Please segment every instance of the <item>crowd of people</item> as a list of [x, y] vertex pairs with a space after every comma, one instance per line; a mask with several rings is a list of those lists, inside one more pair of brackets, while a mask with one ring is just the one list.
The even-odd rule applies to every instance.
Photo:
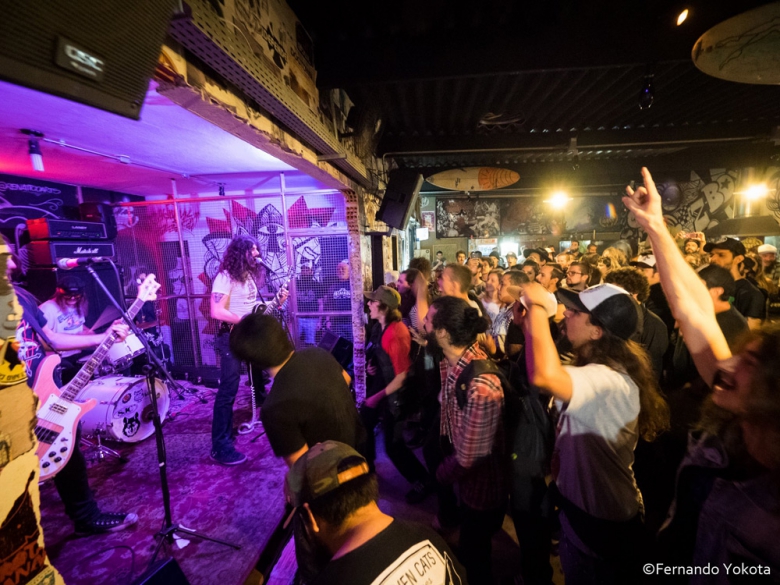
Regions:
[[[648, 170], [643, 170], [645, 183], [623, 199], [649, 237], [636, 251], [624, 242], [602, 249], [590, 242], [583, 251], [575, 241], [565, 253], [543, 248], [524, 249], [522, 257], [458, 253], [451, 264], [439, 253], [434, 264], [417, 257], [399, 277], [366, 294], [368, 394], [360, 407], [349, 405], [347, 382], [333, 377], [341, 389], [330, 397], [345, 409], [331, 427], [349, 427], [348, 440], [307, 434], [312, 425], [295, 419], [318, 415], [292, 387], [287, 391], [303, 401], [262, 414], [275, 453], [291, 465], [287, 481], [288, 499], [294, 507], [301, 582], [319, 583], [404, 583], [429, 574], [432, 583], [494, 583], [490, 543], [508, 514], [514, 522], [521, 560], [515, 583], [552, 584], [551, 552], [557, 552], [567, 583], [639, 583], [653, 571], [681, 582], [732, 582], [734, 575], [780, 576], [780, 546], [771, 535], [780, 533], [780, 395], [775, 371], [780, 357], [780, 331], [771, 324], [778, 283], [776, 250], [767, 243], [749, 251], [736, 239], [705, 243], [698, 237], [674, 238], [664, 224], [660, 198]], [[378, 510], [374, 461], [376, 429], [381, 429], [387, 457], [409, 484], [407, 502], [435, 511], [434, 531], [448, 538], [460, 529], [453, 549], [430, 528], [399, 521]], [[283, 345], [270, 372], [275, 388], [293, 346], [284, 346], [273, 318], [250, 314], [231, 333], [231, 348], [243, 358], [269, 366], [265, 348]], [[296, 426], [303, 431], [283, 449], [271, 436]]]
[[[246, 235], [233, 239], [212, 287], [211, 315], [223, 323], [217, 343], [223, 370], [214, 406], [211, 458], [222, 465], [241, 465], [247, 458], [235, 448], [232, 415], [243, 361], [261, 373], [268, 390], [260, 415], [273, 453], [289, 466], [285, 490], [292, 508], [299, 583], [333, 584], [410, 583], [493, 583], [492, 540], [508, 515], [514, 523], [521, 557], [515, 583], [551, 585], [553, 577], [551, 554], [558, 553], [567, 585], [637, 583], [655, 573], [682, 582], [732, 583], [734, 575], [780, 578], [780, 331], [772, 322], [780, 318], [780, 267], [775, 246], [763, 243], [749, 249], [735, 237], [707, 243], [699, 233], [674, 238], [665, 225], [660, 198], [648, 169], [643, 169], [644, 185], [627, 191], [624, 202], [648, 237], [636, 250], [623, 240], [601, 250], [592, 242], [557, 253], [553, 247], [524, 249], [522, 256], [458, 252], [451, 264], [438, 252], [435, 263], [416, 257], [399, 277], [365, 294], [367, 318], [367, 395], [356, 405], [349, 376], [330, 353], [318, 347], [297, 350], [286, 329], [266, 308], [286, 301], [284, 286], [273, 300], [257, 304], [258, 243]], [[26, 347], [78, 350], [96, 345], [102, 338], [83, 330], [80, 282], [63, 281], [53, 301], [39, 311], [22, 290], [20, 297], [24, 311], [18, 336]], [[87, 483], [81, 453], [56, 480], [69, 515], [83, 534], [120, 530], [137, 521], [136, 515], [101, 513]], [[436, 513], [432, 527], [393, 518], [381, 510], [375, 467], [377, 431], [382, 433], [385, 454], [409, 485], [406, 501]], [[42, 353], [21, 352], [31, 379]], [[339, 282], [349, 281], [348, 263], [339, 267]], [[321, 294], [312, 290], [311, 298], [297, 299], [314, 307]], [[118, 323], [111, 328], [124, 338], [128, 328]], [[311, 275], [302, 265], [299, 289]], [[337, 283], [329, 296], [343, 296]]]

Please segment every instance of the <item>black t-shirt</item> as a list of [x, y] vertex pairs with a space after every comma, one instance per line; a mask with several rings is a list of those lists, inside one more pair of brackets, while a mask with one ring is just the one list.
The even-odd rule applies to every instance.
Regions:
[[329, 440], [340, 441], [360, 450], [365, 434], [356, 408], [343, 375], [341, 366], [331, 354], [320, 348], [308, 348], [296, 352], [277, 374], [261, 410], [261, 419], [268, 438], [275, 455], [281, 457], [287, 456], [301, 449], [305, 445], [311, 447], [317, 443]]
[[643, 319], [642, 326], [642, 330], [640, 334], [640, 342], [647, 351], [651, 359], [654, 371], [659, 377], [663, 371], [663, 359], [669, 345], [669, 336], [667, 328], [662, 320], [644, 305], [641, 308]]
[[301, 277], [296, 280], [296, 291], [298, 311], [303, 312], [316, 312], [319, 310], [318, 301], [323, 295], [322, 285], [312, 277], [306, 278]]
[[766, 305], [765, 298], [761, 291], [747, 280], [743, 278], [736, 281], [736, 292], [733, 307], [746, 318], [750, 318], [765, 319]]
[[339, 558], [330, 561], [321, 574], [313, 581], [313, 585], [397, 585], [401, 583], [439, 585], [467, 585], [466, 573], [444, 540], [433, 530], [420, 524], [394, 520], [387, 528], [363, 545]]
[[649, 297], [646, 303], [648, 309], [660, 318], [665, 324], [670, 336], [674, 328], [675, 319], [672, 314], [671, 310], [660, 283], [656, 283], [650, 286], [650, 292]]
[[325, 299], [324, 308], [329, 311], [351, 311], [351, 290], [349, 280], [338, 281], [329, 287]]
[[732, 306], [726, 311], [716, 314], [717, 321], [731, 350], [734, 351], [736, 343], [742, 333], [746, 332], [749, 328], [746, 319]]

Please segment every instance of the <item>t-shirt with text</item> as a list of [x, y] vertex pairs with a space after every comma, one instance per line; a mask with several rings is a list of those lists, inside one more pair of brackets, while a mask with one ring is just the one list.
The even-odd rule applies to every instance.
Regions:
[[331, 560], [312, 585], [415, 585], [467, 585], [466, 573], [444, 540], [432, 529], [416, 523], [394, 520], [389, 526], [363, 545], [336, 559]]

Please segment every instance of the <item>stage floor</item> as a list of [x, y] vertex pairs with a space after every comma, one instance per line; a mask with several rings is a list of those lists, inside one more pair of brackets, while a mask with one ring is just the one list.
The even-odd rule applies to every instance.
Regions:
[[[243, 547], [239, 551], [195, 538], [181, 549], [175, 544], [173, 554], [192, 585], [242, 584], [254, 567], [262, 550], [284, 513], [283, 482], [286, 469], [282, 461], [274, 457], [260, 425], [252, 433], [238, 436], [237, 447], [249, 457], [249, 461], [237, 467], [220, 466], [209, 459], [212, 410], [215, 390], [187, 384], [208, 401], [203, 405], [195, 395], [187, 393], [184, 401], [171, 397], [171, 413], [163, 425], [168, 461], [168, 473], [174, 522], [216, 538], [233, 542]], [[41, 486], [41, 510], [46, 549], [54, 566], [60, 571], [68, 585], [93, 585], [97, 583], [127, 584], [143, 572], [152, 554], [155, 533], [162, 527], [164, 515], [154, 436], [136, 444], [108, 443], [130, 459], [125, 465], [111, 458], [89, 469], [90, 484], [103, 511], [134, 511], [140, 517], [136, 526], [122, 532], [79, 538], [74, 536], [72, 524], [65, 515], [63, 506], [52, 481]], [[242, 383], [235, 409], [235, 424], [250, 419], [249, 390]], [[172, 553], [163, 550], [160, 559]]]

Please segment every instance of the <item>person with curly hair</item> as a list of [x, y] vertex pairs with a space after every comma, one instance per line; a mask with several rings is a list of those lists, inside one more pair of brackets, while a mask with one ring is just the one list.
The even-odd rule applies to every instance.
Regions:
[[[233, 405], [238, 391], [241, 371], [241, 362], [231, 351], [229, 345], [229, 335], [231, 328], [254, 309], [258, 301], [257, 279], [261, 276], [262, 265], [258, 261], [260, 255], [256, 239], [247, 235], [238, 235], [231, 240], [213, 283], [210, 304], [211, 317], [221, 322], [219, 333], [216, 340], [216, 349], [220, 356], [220, 380], [213, 410], [211, 459], [223, 465], [237, 465], [246, 461], [247, 457], [235, 449], [232, 438], [233, 422]], [[280, 303], [286, 299], [286, 289], [281, 289]]]

